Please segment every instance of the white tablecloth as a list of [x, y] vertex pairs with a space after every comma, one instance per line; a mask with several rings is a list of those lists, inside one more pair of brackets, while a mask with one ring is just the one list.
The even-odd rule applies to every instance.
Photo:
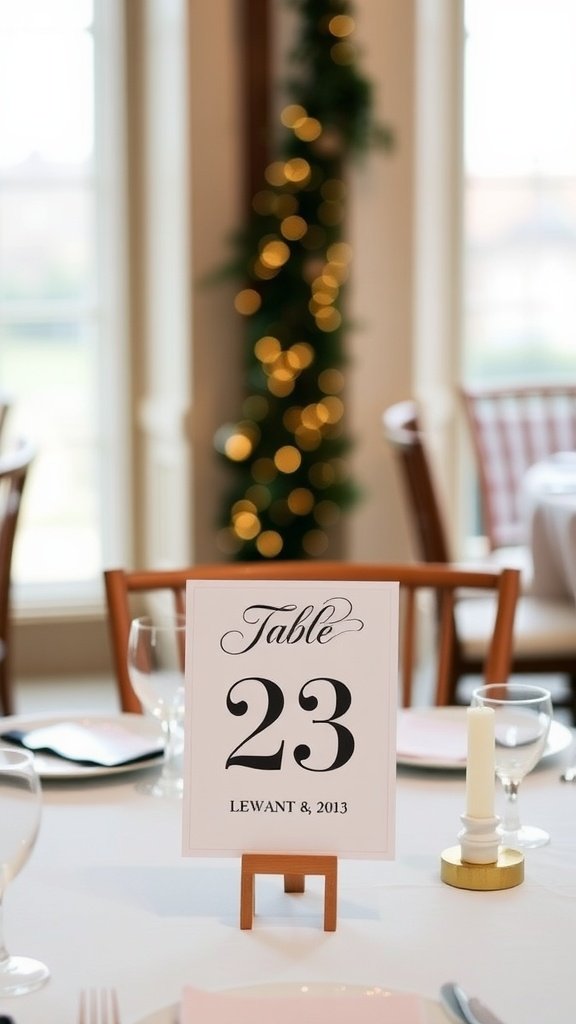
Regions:
[[304, 895], [285, 895], [280, 877], [258, 876], [256, 888], [256, 916], [253, 931], [239, 931], [239, 861], [180, 858], [181, 804], [147, 797], [135, 791], [136, 774], [46, 785], [42, 830], [30, 861], [8, 889], [5, 901], [6, 942], [11, 951], [44, 958], [53, 972], [50, 982], [36, 993], [0, 1001], [0, 1012], [13, 1014], [17, 1024], [75, 1024], [81, 987], [117, 985], [124, 1024], [133, 1024], [157, 1009], [176, 1003], [185, 982], [211, 989], [276, 981], [334, 981], [384, 986], [436, 998], [441, 982], [452, 978], [482, 997], [507, 1024], [567, 1024], [576, 1018], [576, 974], [573, 967], [576, 930], [576, 785], [559, 783], [559, 768], [571, 758], [568, 750], [544, 761], [523, 784], [519, 801], [524, 821], [546, 827], [553, 834], [550, 846], [526, 853], [525, 882], [514, 890], [487, 893], [462, 891], [440, 882], [440, 851], [455, 844], [465, 793], [464, 774], [399, 768], [397, 803], [397, 858], [391, 862], [343, 861], [339, 864], [338, 925], [334, 934], [322, 930], [323, 880], [309, 877]]
[[527, 471], [523, 483], [526, 513], [533, 563], [532, 593], [540, 597], [555, 600], [576, 599], [576, 453], [560, 453], [555, 457], [536, 464]]

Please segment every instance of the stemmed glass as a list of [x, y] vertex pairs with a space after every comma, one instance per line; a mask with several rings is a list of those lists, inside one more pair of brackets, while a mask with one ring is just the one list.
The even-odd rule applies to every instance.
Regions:
[[495, 773], [502, 783], [506, 797], [504, 819], [500, 830], [503, 845], [513, 848], [527, 848], [545, 845], [551, 837], [543, 828], [521, 825], [518, 809], [518, 792], [521, 781], [537, 764], [544, 751], [553, 713], [550, 692], [543, 687], [518, 683], [484, 685], [474, 690], [471, 702], [472, 706], [492, 707], [495, 713]]
[[176, 614], [157, 618], [145, 616], [134, 619], [131, 623], [128, 648], [128, 668], [131, 684], [143, 707], [161, 722], [165, 740], [165, 747], [162, 773], [155, 781], [138, 785], [139, 790], [154, 796], [181, 796], [183, 789], [182, 774], [178, 756], [182, 747], [181, 733], [184, 703], [185, 615]]
[[34, 766], [34, 755], [30, 752], [7, 748], [0, 749], [0, 997], [13, 996], [28, 993], [42, 986], [50, 976], [49, 969], [40, 961], [28, 957], [9, 955], [2, 940], [1, 914], [3, 897], [9, 882], [16, 876], [27, 861], [34, 847], [39, 828], [41, 815], [41, 788], [40, 781]]

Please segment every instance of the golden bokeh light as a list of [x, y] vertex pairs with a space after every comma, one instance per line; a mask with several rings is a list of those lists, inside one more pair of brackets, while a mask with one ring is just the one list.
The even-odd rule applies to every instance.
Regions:
[[337, 264], [342, 264], [344, 265], [350, 263], [352, 258], [352, 250], [350, 244], [343, 242], [336, 242], [329, 246], [327, 253], [327, 257], [328, 261]]
[[340, 284], [344, 283], [347, 279], [349, 275], [349, 268], [347, 264], [333, 262], [329, 262], [326, 266], [324, 274], [322, 276], [326, 275]]
[[339, 370], [330, 368], [322, 371], [318, 377], [318, 386], [323, 393], [329, 395], [335, 395], [339, 393], [343, 390], [345, 381], [343, 373]]
[[286, 445], [278, 449], [274, 456], [274, 463], [279, 471], [283, 473], [288, 474], [295, 472], [301, 465], [302, 458], [300, 453], [296, 447], [292, 445]]
[[233, 504], [231, 511], [231, 518], [233, 519], [242, 512], [249, 512], [255, 514], [257, 509], [253, 502], [245, 498], [244, 499], [240, 499]]
[[333, 61], [340, 66], [344, 66], [352, 64], [356, 57], [356, 49], [354, 45], [347, 41], [342, 41], [335, 44], [331, 47], [330, 54]]
[[299, 368], [303, 369], [309, 366], [313, 362], [315, 355], [313, 347], [308, 342], [298, 342], [290, 347], [291, 354], [297, 361]]
[[281, 111], [280, 118], [281, 122], [287, 127], [292, 128], [300, 122], [307, 118], [307, 112], [305, 108], [298, 104], [289, 104]]
[[313, 429], [318, 427], [322, 421], [318, 415], [318, 408], [316, 403], [311, 403], [302, 410], [301, 417], [301, 421], [304, 427], [311, 428]]
[[326, 333], [334, 331], [340, 327], [342, 320], [341, 314], [337, 310], [332, 307], [327, 308], [325, 307], [315, 313], [316, 323], [319, 329]]
[[271, 483], [277, 475], [277, 469], [272, 458], [263, 457], [254, 461], [251, 467], [251, 475], [256, 482], [263, 485]]
[[307, 222], [301, 217], [297, 215], [292, 215], [283, 219], [280, 225], [280, 230], [283, 236], [289, 240], [299, 240], [305, 235], [308, 229]]
[[256, 542], [256, 546], [259, 552], [263, 557], [272, 558], [279, 554], [283, 547], [283, 541], [281, 536], [277, 531], [267, 530], [260, 534]]
[[307, 160], [297, 157], [287, 161], [284, 165], [284, 175], [286, 180], [297, 184], [301, 184], [309, 180], [311, 176], [311, 167]]
[[234, 461], [244, 461], [250, 456], [253, 450], [253, 444], [249, 437], [241, 433], [236, 433], [229, 436], [224, 445], [224, 451], [227, 457]]
[[280, 268], [275, 268], [267, 267], [261, 262], [260, 257], [253, 261], [252, 270], [253, 275], [261, 280], [269, 280], [274, 278], [278, 273]]
[[243, 289], [235, 295], [234, 304], [235, 308], [241, 315], [251, 315], [257, 311], [260, 307], [262, 302], [260, 294], [254, 289]]
[[319, 447], [322, 441], [322, 435], [319, 429], [315, 428], [310, 428], [300, 425], [295, 432], [295, 439], [300, 449], [304, 451], [313, 451]]
[[330, 19], [328, 26], [330, 33], [339, 38], [343, 38], [350, 35], [355, 30], [355, 23], [352, 17], [345, 15], [336, 15]]
[[284, 412], [282, 420], [284, 426], [289, 432], [294, 433], [300, 424], [301, 420], [300, 421], [301, 408], [298, 406], [292, 406]]
[[274, 161], [266, 167], [264, 174], [267, 182], [272, 185], [278, 187], [286, 184], [285, 163], [282, 161]]
[[284, 398], [289, 396], [294, 389], [294, 379], [288, 380], [280, 380], [272, 375], [267, 378], [266, 386], [270, 393], [279, 398]]
[[318, 308], [331, 305], [337, 298], [337, 293], [332, 289], [319, 289], [314, 290], [313, 298], [312, 302], [316, 304], [316, 308]]
[[314, 506], [314, 496], [311, 490], [303, 487], [299, 487], [291, 491], [288, 497], [287, 501], [290, 511], [297, 515], [305, 515], [309, 513]]
[[267, 335], [258, 339], [254, 346], [254, 352], [256, 356], [261, 362], [268, 363], [273, 363], [281, 351], [281, 343], [275, 336]]
[[294, 133], [300, 140], [310, 142], [316, 140], [322, 134], [322, 124], [315, 118], [311, 117], [307, 117], [294, 125]]
[[260, 261], [266, 267], [276, 269], [284, 265], [290, 257], [290, 247], [283, 241], [279, 239], [266, 242], [261, 249], [260, 254]]
[[278, 356], [274, 362], [272, 369], [268, 371], [276, 381], [283, 382], [293, 381], [295, 376], [295, 372], [294, 368], [291, 364], [291, 360], [290, 353], [282, 352]]
[[234, 518], [233, 527], [234, 532], [243, 540], [252, 540], [261, 532], [261, 524], [259, 519], [254, 513], [248, 512], [241, 512]]
[[328, 396], [319, 403], [318, 408], [322, 408], [325, 418], [324, 422], [335, 424], [341, 419], [344, 413], [344, 405], [341, 399], [335, 396]]
[[324, 553], [328, 546], [328, 538], [324, 532], [319, 529], [306, 531], [302, 539], [302, 546], [304, 551], [311, 556], [318, 556]]

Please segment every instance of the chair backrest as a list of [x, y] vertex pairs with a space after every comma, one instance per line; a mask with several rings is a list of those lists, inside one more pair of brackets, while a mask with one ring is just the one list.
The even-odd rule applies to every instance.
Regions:
[[0, 706], [4, 714], [12, 714], [13, 707], [10, 672], [10, 646], [9, 641], [11, 600], [12, 559], [23, 492], [29, 469], [35, 455], [35, 450], [29, 443], [23, 443], [14, 450], [0, 455]]
[[0, 434], [1, 436], [10, 411], [12, 403], [9, 397], [1, 393], [0, 394]]
[[522, 510], [521, 482], [526, 470], [536, 462], [556, 452], [576, 450], [576, 384], [487, 388], [461, 386], [460, 390], [469, 426], [476, 460], [485, 533], [492, 549], [526, 542]]
[[419, 425], [416, 403], [409, 399], [391, 406], [383, 414], [382, 419], [385, 437], [394, 452], [401, 474], [418, 548], [418, 558], [430, 562], [450, 562], [449, 547], [440, 503], [434, 482], [431, 466]]
[[142, 711], [131, 685], [127, 668], [127, 652], [130, 621], [141, 609], [134, 610], [133, 600], [152, 593], [167, 592], [177, 611], [184, 611], [186, 581], [190, 579], [273, 580], [399, 581], [402, 599], [400, 654], [402, 680], [401, 699], [404, 706], [410, 706], [417, 658], [419, 594], [432, 591], [437, 597], [440, 609], [436, 642], [436, 704], [453, 704], [458, 673], [458, 645], [453, 610], [460, 589], [492, 593], [496, 600], [494, 629], [486, 647], [484, 669], [485, 682], [505, 681], [509, 675], [512, 656], [513, 629], [520, 574], [514, 569], [472, 571], [441, 564], [417, 563], [403, 564], [376, 564], [312, 560], [304, 561], [257, 562], [192, 566], [177, 570], [140, 571], [128, 572], [122, 569], [108, 570], [104, 572], [113, 662], [117, 679], [121, 705], [124, 711]]

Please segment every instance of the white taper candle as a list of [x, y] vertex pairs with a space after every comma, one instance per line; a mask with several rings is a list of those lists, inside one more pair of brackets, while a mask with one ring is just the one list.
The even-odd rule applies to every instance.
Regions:
[[469, 707], [467, 711], [467, 756], [466, 779], [466, 814], [473, 818], [491, 818], [494, 814], [495, 786], [495, 739], [494, 712], [492, 708], [482, 707]]

